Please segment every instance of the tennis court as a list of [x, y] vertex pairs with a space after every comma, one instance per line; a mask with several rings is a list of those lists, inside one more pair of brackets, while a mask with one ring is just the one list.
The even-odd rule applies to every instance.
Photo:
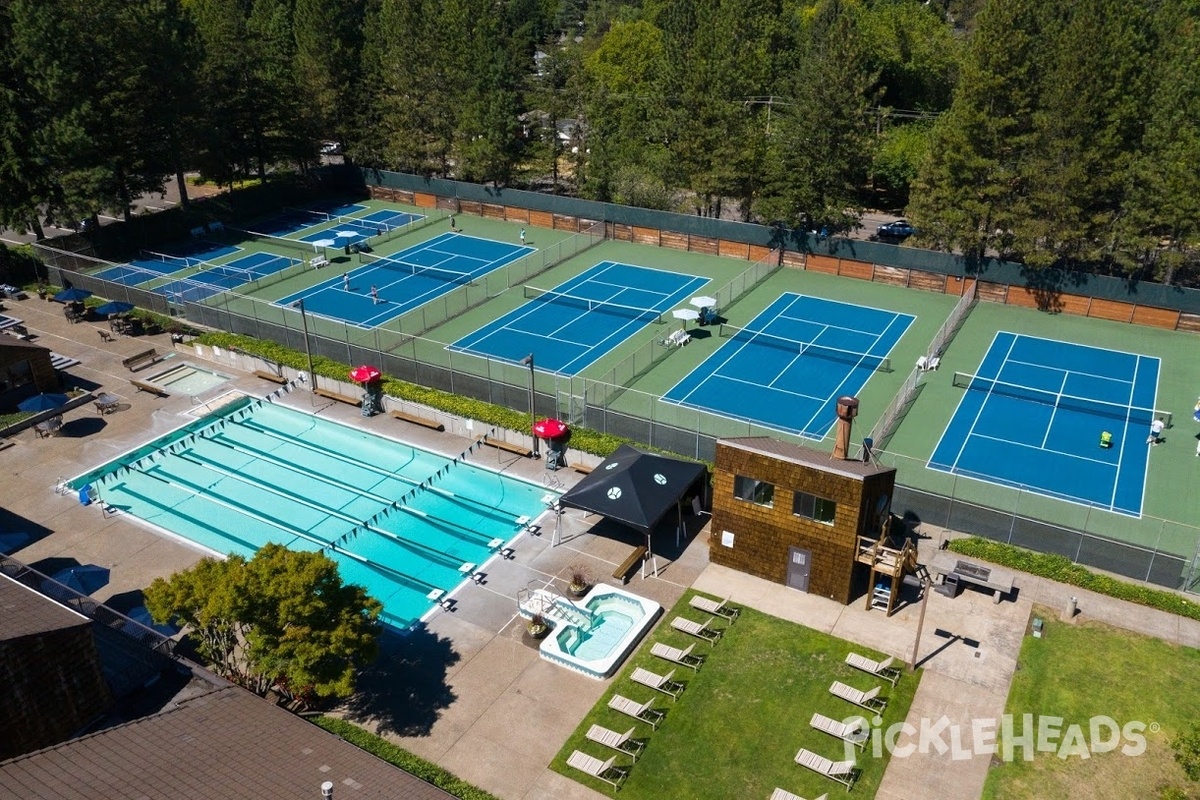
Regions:
[[282, 237], [319, 225], [324, 225], [332, 221], [349, 218], [369, 208], [364, 205], [354, 203], [337, 205], [321, 210], [290, 208], [279, 214], [252, 222], [250, 226], [255, 232]]
[[[460, 286], [472, 282], [532, 252], [535, 248], [451, 233], [447, 233], [393, 255], [382, 257], [360, 254], [363, 265], [342, 274], [335, 274], [323, 282], [275, 301], [275, 305], [290, 306], [303, 299], [306, 312], [365, 328], [377, 327], [423, 304], [446, 294]], [[372, 286], [376, 289], [377, 299], [371, 296]]]
[[533, 352], [538, 368], [568, 375], [577, 374], [646, 326], [655, 323], [664, 325], [670, 311], [708, 283], [709, 279], [617, 262], [601, 262], [579, 275], [549, 290], [526, 286], [524, 292], [529, 301], [505, 315], [448, 346], [450, 350], [516, 362]]
[[300, 237], [300, 241], [311, 243], [323, 240], [335, 240], [338, 246], [357, 243], [423, 219], [423, 215], [387, 210], [379, 210], [363, 217], [355, 218], [338, 217], [333, 227], [324, 227], [320, 230]]
[[239, 247], [204, 241], [195, 241], [173, 246], [168, 254], [142, 250], [141, 258], [96, 272], [95, 277], [128, 286], [135, 286], [155, 280], [174, 273], [202, 266], [211, 261], [232, 255], [240, 251]]
[[[1148, 435], [1155, 416], [1170, 420], [1170, 415], [1154, 410], [1160, 367], [1159, 358], [1001, 331], [997, 333], [976, 374], [954, 374], [953, 383], [966, 391], [929, 461], [928, 468], [1009, 486], [1023, 487], [1042, 495], [1140, 517], [1149, 455]], [[1109, 446], [1102, 446], [1102, 433], [1108, 433]]]
[[723, 324], [717, 331], [729, 340], [663, 396], [664, 402], [743, 420], [813, 439], [822, 439], [836, 419], [836, 399], [843, 395], [857, 395], [874, 372], [891, 370], [890, 352], [916, 318], [912, 315], [786, 292], [742, 328]]
[[165, 296], [174, 302], [192, 301], [197, 302], [226, 290], [245, 285], [283, 270], [300, 263], [299, 260], [264, 252], [250, 254], [225, 265], [212, 265], [188, 276], [153, 288], [152, 291]]

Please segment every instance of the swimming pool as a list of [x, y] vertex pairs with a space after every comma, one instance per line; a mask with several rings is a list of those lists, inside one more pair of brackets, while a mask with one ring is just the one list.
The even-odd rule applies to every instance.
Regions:
[[541, 613], [553, 627], [552, 633], [540, 644], [539, 651], [542, 658], [597, 679], [603, 679], [614, 673], [662, 610], [658, 603], [606, 584], [598, 584], [577, 604], [562, 596], [540, 588], [526, 596], [520, 606], [522, 617], [529, 618], [535, 613]]
[[146, 382], [159, 386], [172, 393], [196, 395], [220, 385], [230, 380], [229, 376], [188, 363], [182, 363], [165, 371], [148, 377]]
[[465, 456], [454, 459], [258, 399], [245, 397], [69, 482], [75, 490], [90, 484], [104, 503], [211, 551], [249, 556], [270, 541], [298, 550], [320, 550], [338, 563], [344, 582], [360, 584], [384, 605], [384, 622], [407, 629], [481, 567], [546, 508], [546, 488], [469, 464]]

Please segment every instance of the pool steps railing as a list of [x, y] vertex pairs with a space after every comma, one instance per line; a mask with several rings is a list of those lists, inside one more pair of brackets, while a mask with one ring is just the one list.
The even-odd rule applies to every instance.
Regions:
[[[518, 608], [522, 616], [527, 618], [535, 614], [540, 614], [553, 624], [559, 622], [589, 631], [595, 624], [597, 617], [593, 612], [575, 603], [559, 592], [550, 584], [535, 580], [518, 592], [517, 599]], [[537, 588], [529, 588], [537, 584]]]

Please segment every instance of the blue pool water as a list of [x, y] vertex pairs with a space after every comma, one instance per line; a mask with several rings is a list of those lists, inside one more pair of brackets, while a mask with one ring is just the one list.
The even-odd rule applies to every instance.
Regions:
[[384, 621], [402, 629], [410, 626], [465, 578], [464, 564], [481, 565], [522, 529], [519, 517], [534, 518], [545, 509], [544, 488], [334, 422], [248, 397], [71, 481], [74, 488], [91, 483], [105, 503], [214, 551], [250, 556], [270, 541], [298, 550], [321, 550], [338, 563], [344, 582], [360, 584], [384, 605]]

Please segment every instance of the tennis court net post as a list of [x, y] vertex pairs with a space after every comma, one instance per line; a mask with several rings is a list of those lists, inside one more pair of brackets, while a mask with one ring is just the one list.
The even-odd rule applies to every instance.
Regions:
[[662, 324], [666, 322], [665, 312], [586, 298], [562, 292], [524, 285], [524, 297], [528, 300], [537, 300], [558, 303], [590, 312], [597, 312]]
[[860, 365], [869, 366], [876, 372], [892, 373], [892, 363], [890, 357], [862, 353], [779, 337], [768, 333], [742, 328], [723, 322], [719, 327], [719, 337], [724, 338], [732, 338], [744, 342], [770, 346], [797, 355], [810, 355], [856, 366]]
[[1121, 421], [1131, 419], [1148, 424], [1155, 419], [1161, 419], [1167, 429], [1173, 424], [1173, 412], [1145, 407], [1131, 406], [1114, 402], [1059, 393], [1054, 391], [1016, 384], [963, 372], [954, 372], [951, 385], [959, 388], [996, 394], [1051, 407], [1072, 410]]

